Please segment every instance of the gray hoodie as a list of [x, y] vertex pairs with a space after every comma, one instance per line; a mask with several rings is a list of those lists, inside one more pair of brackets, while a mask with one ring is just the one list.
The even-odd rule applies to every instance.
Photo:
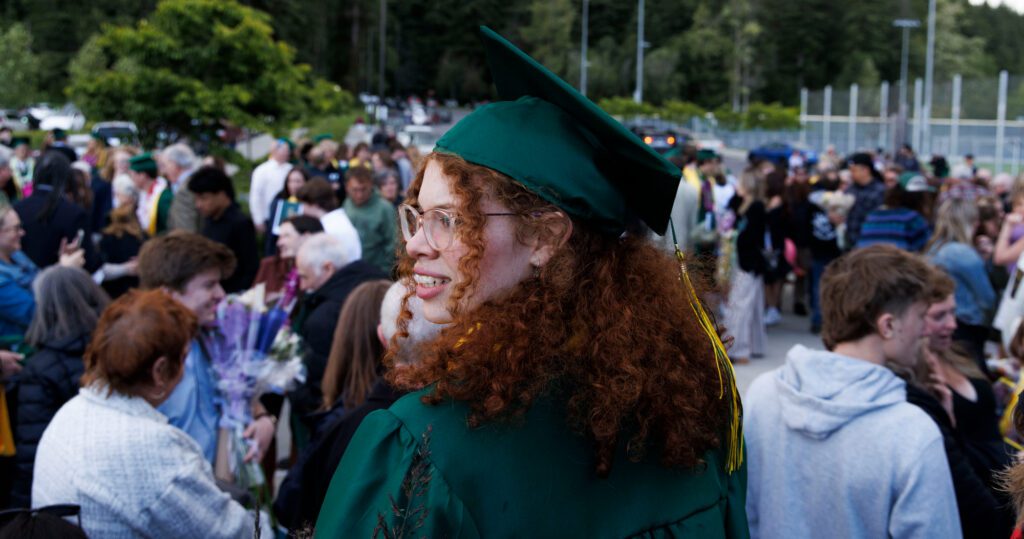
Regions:
[[748, 472], [747, 511], [752, 538], [801, 538], [824, 537], [861, 538], [926, 538], [962, 537], [952, 482], [939, 429], [921, 409], [906, 402], [905, 383], [886, 368], [865, 361], [797, 345], [790, 350], [785, 365], [754, 380], [744, 401]]

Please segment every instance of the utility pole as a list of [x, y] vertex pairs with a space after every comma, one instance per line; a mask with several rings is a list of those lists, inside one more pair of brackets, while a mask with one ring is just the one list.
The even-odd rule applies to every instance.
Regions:
[[636, 88], [634, 94], [634, 101], [641, 104], [643, 100], [643, 72], [644, 48], [646, 44], [644, 38], [644, 0], [638, 0], [637, 59]]
[[580, 70], [580, 92], [585, 96], [587, 92], [588, 44], [589, 10], [589, 0], [583, 0], [582, 12], [581, 47]]
[[378, 79], [378, 92], [382, 102], [384, 98], [385, 73], [386, 47], [386, 26], [387, 0], [380, 0], [379, 34], [380, 33], [378, 61], [379, 62]]
[[927, 42], [925, 76], [924, 99], [922, 115], [922, 125], [923, 129], [922, 134], [922, 148], [916, 149], [920, 152], [924, 152], [931, 153], [930, 121], [932, 103], [934, 60], [935, 34], [936, 0], [929, 0], [929, 8], [927, 22]]
[[902, 29], [902, 46], [900, 80], [899, 107], [899, 118], [897, 127], [896, 146], [902, 145], [906, 140], [907, 104], [907, 87], [909, 48], [909, 35], [910, 29], [920, 27], [920, 22], [916, 19], [897, 19], [893, 22], [893, 26]]

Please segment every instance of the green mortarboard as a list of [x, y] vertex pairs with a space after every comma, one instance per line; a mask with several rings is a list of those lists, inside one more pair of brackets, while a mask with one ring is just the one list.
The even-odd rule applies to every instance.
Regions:
[[286, 137], [281, 137], [277, 139], [279, 140], [277, 141], [287, 144], [290, 150], [294, 151], [295, 147], [295, 143], [290, 139]]
[[586, 97], [489, 28], [481, 27], [482, 38], [500, 101], [479, 108], [450, 129], [437, 143], [435, 151], [457, 155], [468, 161], [506, 174], [531, 191], [570, 214], [613, 234], [623, 233], [630, 216], [637, 216], [658, 233], [665, 233], [680, 179], [680, 171]]
[[329, 133], [321, 133], [316, 135], [312, 139], [314, 143], [318, 143], [324, 140], [331, 140], [335, 137]]
[[107, 144], [107, 140], [105, 137], [98, 133], [91, 133], [90, 135], [92, 139], [94, 139], [105, 144], [106, 145]]
[[131, 171], [142, 172], [148, 171], [151, 172], [156, 172], [158, 169], [157, 164], [150, 152], [147, 152], [131, 157], [129, 161]]
[[699, 149], [696, 154], [696, 158], [699, 163], [716, 159], [720, 156], [713, 150], [709, 149]]
[[934, 192], [937, 190], [928, 184], [927, 179], [919, 173], [911, 172], [904, 172], [899, 177], [899, 184], [906, 192]]
[[11, 148], [16, 147], [23, 144], [25, 145], [29, 145], [30, 141], [29, 137], [13, 137], [11, 140]]
[[52, 135], [55, 140], [66, 140], [67, 136], [66, 132], [62, 129], [58, 128], [52, 129]]

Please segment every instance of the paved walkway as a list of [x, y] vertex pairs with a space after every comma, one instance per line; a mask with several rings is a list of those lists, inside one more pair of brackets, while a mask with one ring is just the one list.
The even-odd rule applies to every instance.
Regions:
[[[735, 366], [735, 370], [740, 394], [744, 395], [751, 382], [759, 375], [781, 366], [784, 362], [786, 353], [795, 345], [801, 344], [810, 348], [824, 349], [819, 336], [809, 333], [809, 318], [796, 316], [790, 313], [785, 312], [781, 323], [768, 328], [768, 336], [765, 357], [751, 359], [749, 364]], [[788, 298], [783, 304], [785, 308], [789, 308]]]

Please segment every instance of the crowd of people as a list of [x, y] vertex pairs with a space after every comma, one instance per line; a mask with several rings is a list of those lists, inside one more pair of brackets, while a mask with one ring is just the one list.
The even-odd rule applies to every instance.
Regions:
[[[688, 147], [668, 161], [541, 65], [486, 28], [481, 32], [500, 100], [480, 107], [451, 128], [425, 157], [383, 136], [350, 149], [324, 134], [296, 143], [280, 138], [252, 175], [244, 201], [222, 160], [198, 157], [185, 142], [148, 152], [94, 140], [80, 157], [56, 131], [39, 150], [0, 131], [0, 258], [0, 537], [250, 537], [258, 533], [321, 537], [390, 536], [1011, 537], [1024, 495], [1024, 466], [1018, 464], [1024, 412], [1015, 406], [1024, 351], [1024, 180], [937, 158], [923, 166], [909, 147], [839, 156], [830, 148], [815, 165], [797, 154], [784, 163], [753, 162], [735, 178], [715, 153]], [[229, 309], [250, 296], [262, 299], [255, 313], [285, 308], [283, 335], [295, 335], [304, 373], [281, 391], [260, 391], [243, 401], [242, 447], [234, 446], [224, 422], [232, 385], [222, 378]], [[823, 349], [796, 346], [781, 367], [758, 377], [741, 398], [732, 367], [764, 356], [769, 328], [780, 321], [787, 284], [792, 283], [792, 310], [821, 338]], [[262, 468], [267, 481], [249, 490], [248, 467]], [[289, 432], [290, 455], [278, 455], [274, 440]]]

